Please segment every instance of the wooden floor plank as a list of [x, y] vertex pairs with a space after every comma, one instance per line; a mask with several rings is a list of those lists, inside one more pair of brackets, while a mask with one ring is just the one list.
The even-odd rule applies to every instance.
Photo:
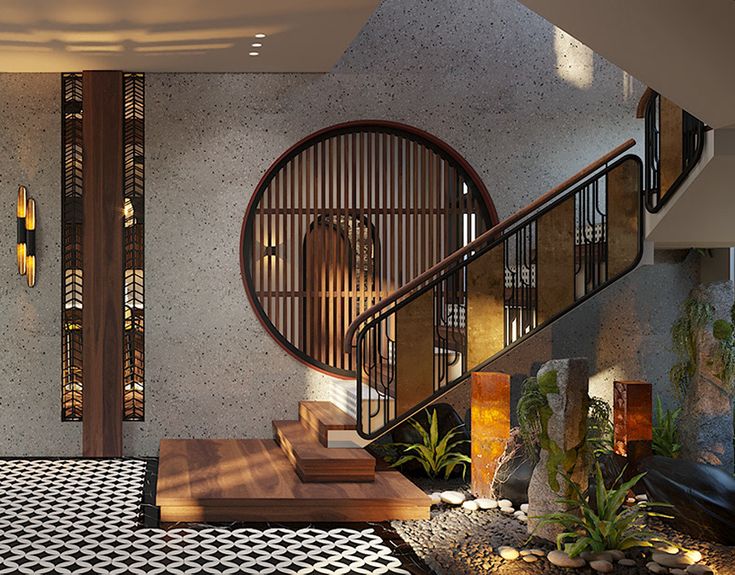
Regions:
[[324, 446], [328, 446], [328, 432], [331, 430], [356, 430], [357, 426], [356, 421], [352, 416], [339, 409], [334, 403], [327, 401], [301, 401], [299, 404], [299, 418], [302, 423], [313, 430], [318, 435], [319, 439]]
[[162, 440], [161, 445], [158, 480], [157, 505], [161, 507], [161, 521], [375, 521], [428, 518], [430, 503], [429, 497], [398, 472], [392, 471], [375, 473], [375, 482], [305, 483], [300, 480], [284, 453], [273, 440]]

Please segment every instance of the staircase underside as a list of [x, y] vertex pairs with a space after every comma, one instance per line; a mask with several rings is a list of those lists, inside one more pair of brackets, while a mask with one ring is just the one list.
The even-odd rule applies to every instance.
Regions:
[[354, 430], [354, 420], [326, 402], [301, 402], [299, 421], [274, 422], [274, 439], [164, 439], [160, 445], [157, 497], [162, 522], [350, 522], [425, 519], [430, 516], [430, 498], [397, 471], [375, 471], [375, 459], [362, 449], [328, 448], [324, 443], [330, 430], [345, 431]]

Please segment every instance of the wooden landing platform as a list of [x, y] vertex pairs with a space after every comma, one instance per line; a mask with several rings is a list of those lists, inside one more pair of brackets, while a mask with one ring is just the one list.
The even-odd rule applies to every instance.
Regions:
[[305, 483], [301, 481], [282, 449], [272, 440], [231, 440], [162, 440], [160, 447], [157, 496], [162, 522], [214, 522], [225, 521], [262, 522], [349, 522], [426, 519], [430, 516], [430, 498], [397, 471], [375, 472], [375, 481], [362, 483]]

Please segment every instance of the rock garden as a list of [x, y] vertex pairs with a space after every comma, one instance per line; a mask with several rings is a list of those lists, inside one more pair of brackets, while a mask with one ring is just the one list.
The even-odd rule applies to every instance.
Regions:
[[394, 529], [436, 575], [500, 573], [597, 573], [694, 575], [735, 573], [735, 478], [733, 474], [733, 381], [735, 377], [735, 334], [731, 284], [715, 284], [693, 291], [671, 333], [679, 361], [670, 372], [679, 405], [665, 408], [660, 398], [654, 398], [652, 386], [643, 381], [615, 382], [613, 405], [589, 395], [589, 373], [585, 358], [551, 360], [524, 382], [518, 403], [510, 408], [510, 377], [498, 373], [473, 375], [471, 413], [463, 422], [449, 404], [435, 405], [394, 431], [391, 437], [375, 447], [376, 453], [414, 479], [432, 498], [431, 520], [391, 523]]

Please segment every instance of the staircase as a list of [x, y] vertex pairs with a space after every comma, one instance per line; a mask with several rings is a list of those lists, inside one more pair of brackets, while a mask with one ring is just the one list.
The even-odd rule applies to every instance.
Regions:
[[346, 331], [345, 350], [354, 354], [356, 369], [354, 396], [344, 395], [358, 422], [356, 433], [364, 441], [375, 440], [467, 380], [473, 371], [481, 371], [491, 362], [635, 269], [641, 262], [646, 231], [645, 209], [651, 214], [661, 211], [674, 196], [702, 157], [704, 124], [654, 91], [649, 91], [640, 106], [646, 129], [645, 162], [630, 152], [636, 141], [629, 140], [460, 249], [358, 316]]
[[361, 448], [327, 448], [331, 433], [355, 433], [356, 420], [328, 402], [304, 402], [300, 403], [298, 421], [273, 421], [274, 440], [250, 439], [223, 439], [215, 440], [169, 439], [161, 441], [156, 504], [160, 507], [161, 522], [351, 522], [423, 519], [429, 518], [430, 502], [428, 496], [397, 471], [376, 471], [376, 460]]

